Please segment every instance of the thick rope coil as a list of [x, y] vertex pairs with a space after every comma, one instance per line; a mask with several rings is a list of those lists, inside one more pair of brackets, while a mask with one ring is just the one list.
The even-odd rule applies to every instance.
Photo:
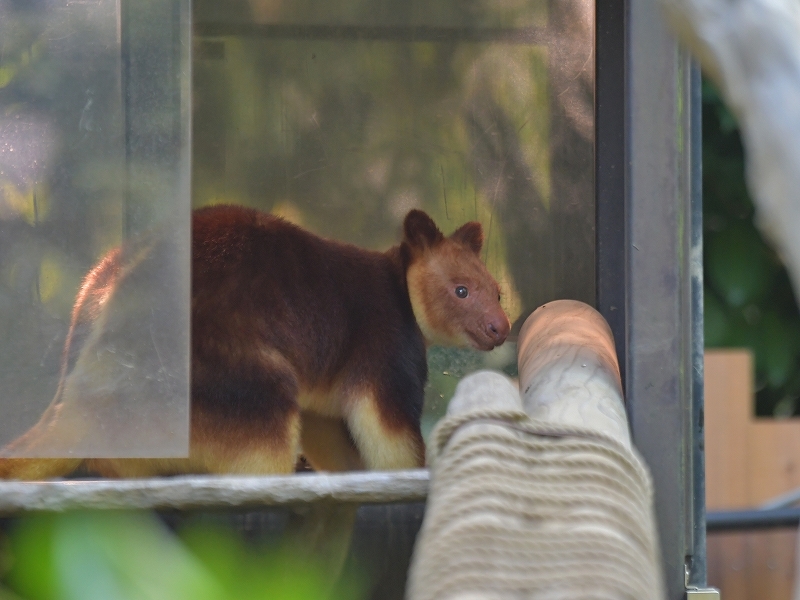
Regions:
[[474, 399], [464, 402], [438, 424], [432, 435], [429, 450], [431, 484], [425, 520], [417, 541], [407, 591], [408, 600], [576, 599], [580, 598], [644, 600], [664, 598], [652, 507], [652, 486], [648, 471], [637, 454], [613, 438], [595, 430], [530, 419], [522, 409], [518, 393], [509, 391], [510, 382], [503, 383], [498, 374], [484, 373], [474, 374], [486, 400], [481, 407]]

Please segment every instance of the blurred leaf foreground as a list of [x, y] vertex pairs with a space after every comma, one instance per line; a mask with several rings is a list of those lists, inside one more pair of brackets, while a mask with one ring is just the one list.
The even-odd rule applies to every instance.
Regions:
[[37, 514], [14, 521], [0, 548], [0, 600], [235, 600], [263, 599], [286, 600], [354, 600], [363, 596], [363, 587], [358, 578], [348, 575], [331, 593], [321, 567], [288, 552], [247, 543], [231, 530], [206, 524], [191, 524], [174, 533], [153, 514], [126, 512], [79, 512], [63, 514]]

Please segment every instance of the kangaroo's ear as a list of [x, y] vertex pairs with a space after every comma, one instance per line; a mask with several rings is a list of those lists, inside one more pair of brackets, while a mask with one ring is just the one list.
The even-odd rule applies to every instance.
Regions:
[[423, 250], [434, 246], [443, 240], [444, 236], [435, 223], [426, 213], [420, 210], [413, 209], [406, 216], [404, 222], [404, 242], [414, 251]]
[[449, 238], [464, 245], [470, 249], [476, 254], [480, 253], [484, 239], [482, 226], [479, 222], [473, 221], [465, 224], [455, 231]]

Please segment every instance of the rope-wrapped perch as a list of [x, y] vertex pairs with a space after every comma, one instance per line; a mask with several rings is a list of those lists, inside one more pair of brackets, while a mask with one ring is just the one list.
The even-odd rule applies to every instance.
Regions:
[[516, 386], [505, 375], [481, 371], [461, 381], [446, 416], [434, 431], [429, 449], [431, 484], [425, 522], [419, 536], [406, 593], [410, 600], [478, 599], [513, 598], [663, 598], [649, 471], [630, 447], [616, 361], [603, 340], [611, 336], [602, 318], [589, 307], [575, 302], [553, 303], [533, 314], [520, 336], [521, 389], [528, 391], [523, 404], [537, 419], [528, 417]]

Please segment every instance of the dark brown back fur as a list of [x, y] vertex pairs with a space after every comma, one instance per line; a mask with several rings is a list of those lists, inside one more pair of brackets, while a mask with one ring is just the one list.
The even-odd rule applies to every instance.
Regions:
[[[419, 426], [426, 378], [426, 344], [445, 343], [489, 349], [503, 342], [510, 326], [500, 306], [497, 286], [478, 258], [483, 236], [479, 223], [468, 223], [447, 239], [422, 211], [413, 211], [406, 217], [403, 243], [383, 254], [319, 237], [274, 216], [243, 207], [214, 206], [193, 213], [192, 253], [192, 433], [190, 458], [179, 460], [93, 460], [91, 466], [107, 475], [143, 475], [180, 472], [284, 472], [292, 470], [299, 451], [303, 420], [307, 422], [302, 449], [317, 468], [343, 468], [357, 464], [379, 469], [421, 466], [425, 458]], [[91, 322], [110, 296], [106, 292], [120, 266], [118, 255], [110, 255], [87, 276], [76, 303], [70, 340], [75, 344], [78, 327]], [[8, 461], [0, 461], [0, 476], [16, 476]], [[463, 299], [456, 290], [465, 285], [470, 291]], [[65, 358], [75, 353], [68, 342]]]

